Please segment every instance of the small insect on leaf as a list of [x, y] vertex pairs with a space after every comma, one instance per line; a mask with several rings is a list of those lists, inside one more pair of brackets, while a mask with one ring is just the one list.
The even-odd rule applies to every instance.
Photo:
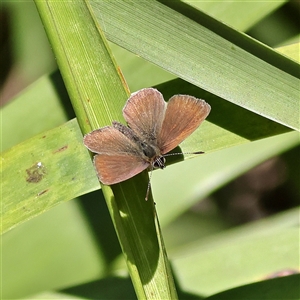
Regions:
[[[165, 157], [167, 153], [176, 147], [193, 132], [197, 129], [208, 115], [211, 109], [210, 105], [203, 100], [187, 95], [175, 95], [166, 103], [161, 93], [157, 90], [153, 88], [146, 88], [133, 93], [127, 101], [123, 109], [123, 114], [128, 126], [126, 126], [116, 121], [112, 122], [112, 126], [108, 126], [92, 131], [84, 136], [84, 145], [92, 152], [96, 153], [94, 160], [94, 164], [100, 181], [105, 184], [109, 185], [118, 183], [126, 180], [136, 175], [150, 166], [150, 169], [157, 168], [165, 168]], [[147, 199], [150, 186], [149, 183], [146, 198]], [[204, 153], [200, 151], [193, 153]]]

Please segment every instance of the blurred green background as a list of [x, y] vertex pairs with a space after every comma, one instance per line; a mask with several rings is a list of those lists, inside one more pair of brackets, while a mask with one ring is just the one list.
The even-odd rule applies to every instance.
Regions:
[[[279, 140], [274, 137], [207, 154], [187, 161], [169, 166], [163, 171], [153, 172], [152, 187], [167, 249], [175, 274], [185, 299], [194, 295], [205, 296], [233, 287], [266, 278], [276, 271], [289, 270], [293, 273], [299, 271], [299, 211], [300, 187], [299, 136]], [[100, 203], [94, 192], [62, 204], [2, 235], [2, 299], [22, 298], [47, 291], [60, 290], [60, 294], [48, 293], [27, 298], [79, 298], [89, 290], [93, 299], [93, 289], [108, 299], [120, 298], [125, 295], [130, 299], [135, 297], [122, 257], [121, 252], [104, 200]], [[57, 66], [34, 4], [34, 2], [1, 2], [1, 104], [4, 108], [14, 103], [24, 91], [30, 92], [36, 80], [54, 72]], [[234, 10], [247, 10], [247, 3], [241, 2], [231, 9], [216, 2], [195, 2], [191, 3], [216, 18], [272, 47], [278, 47], [295, 42], [299, 44], [299, 2], [293, 1], [279, 5], [274, 2], [274, 9], [261, 16], [256, 12], [244, 23]], [[157, 85], [175, 78], [173, 75], [115, 45], [109, 44], [132, 92], [144, 87]], [[17, 135], [26, 119], [5, 120], [5, 115], [1, 113], [1, 123], [10, 122], [9, 133], [11, 140], [2, 140], [1, 146], [3, 150], [39, 132], [27, 132], [28, 136]], [[14, 109], [16, 115], [20, 114], [24, 108], [18, 104]], [[68, 108], [65, 119], [73, 117], [72, 109]], [[192, 166], [200, 172], [189, 172]], [[176, 195], [181, 195], [180, 200], [176, 199]], [[119, 295], [114, 288], [117, 284]]]

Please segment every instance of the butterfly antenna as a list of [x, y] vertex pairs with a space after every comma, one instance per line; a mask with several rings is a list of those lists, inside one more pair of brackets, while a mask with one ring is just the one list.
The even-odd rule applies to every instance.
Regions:
[[203, 154], [206, 152], [201, 151], [197, 151], [195, 152], [191, 152], [175, 153], [171, 153], [162, 155], [165, 157], [168, 156], [180, 155], [184, 155], [189, 154], [187, 155], [199, 154]]

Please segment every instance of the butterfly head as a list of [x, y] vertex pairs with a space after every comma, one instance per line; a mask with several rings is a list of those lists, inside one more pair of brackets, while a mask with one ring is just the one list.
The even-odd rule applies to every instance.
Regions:
[[155, 158], [155, 159], [152, 163], [153, 168], [158, 168], [163, 169], [165, 168], [165, 164], [166, 160], [164, 156], [159, 156]]
[[160, 151], [158, 147], [149, 143], [142, 141], [140, 141], [139, 144], [142, 151], [143, 152], [145, 161], [146, 161], [150, 164], [152, 169], [154, 168], [158, 168], [162, 169], [165, 168], [165, 158], [162, 156]]

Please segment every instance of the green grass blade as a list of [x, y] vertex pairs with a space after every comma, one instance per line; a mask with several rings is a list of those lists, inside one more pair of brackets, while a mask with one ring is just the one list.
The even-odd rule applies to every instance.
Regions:
[[[2, 230], [5, 231], [74, 197], [100, 188], [88, 152], [82, 144], [82, 134], [76, 120], [65, 123], [70, 116], [59, 102], [62, 96], [55, 95], [57, 84], [46, 76], [16, 101], [1, 109], [4, 123], [2, 127], [3, 150], [15, 146], [1, 155], [1, 176], [2, 180], [1, 209]], [[175, 80], [158, 87], [167, 98], [175, 93], [188, 93], [205, 99], [214, 107], [207, 121], [179, 147], [184, 151], [204, 150], [208, 154], [192, 161], [194, 165], [183, 163], [187, 173], [200, 175], [196, 190], [192, 186], [194, 178], [184, 188], [184, 194], [173, 191], [174, 183], [179, 186], [188, 178], [185, 172], [177, 175], [168, 167], [157, 181], [164, 189], [162, 196], [155, 186], [155, 174], [152, 181], [161, 223], [166, 224], [195, 203], [195, 197], [202, 197], [252, 166], [299, 143], [299, 136], [288, 128], [228, 102], [217, 96], [206, 92], [181, 80]], [[44, 290], [56, 290], [62, 286], [75, 286], [65, 294], [43, 294], [36, 298], [77, 296], [75, 285], [107, 276], [107, 270], [117, 266], [110, 261], [106, 261], [91, 228], [92, 221], [82, 211], [80, 206], [72, 218], [65, 218], [77, 202], [70, 201], [11, 231], [3, 237], [4, 250], [3, 291], [13, 299]], [[191, 223], [189, 229], [177, 228], [174, 237], [182, 249], [173, 256], [180, 280], [179, 286], [198, 295], [210, 294], [220, 290], [220, 285], [216, 285], [216, 280], [226, 288], [249, 282], [261, 276], [260, 268], [271, 268], [289, 264], [297, 266], [295, 247], [298, 211], [284, 213], [290, 229], [276, 230], [285, 221], [279, 218], [276, 227], [267, 222], [264, 227], [253, 227], [235, 236], [221, 235], [213, 239], [195, 242], [194, 247], [187, 245], [183, 235], [190, 241], [195, 237]], [[63, 70], [65, 79], [84, 132], [94, 126], [110, 124], [111, 119], [122, 120], [121, 109], [127, 96], [116, 72], [114, 64], [94, 27], [94, 23], [82, 2], [74, 1], [69, 3], [40, 1], [39, 6], [47, 5], [41, 14], [45, 18], [58, 18], [46, 26]], [[160, 231], [152, 204], [143, 202], [148, 177], [142, 175], [114, 188], [114, 194], [106, 187], [105, 192], [122, 244], [137, 292], [140, 298], [155, 291], [158, 297], [168, 298], [174, 291], [167, 291], [164, 279], [170, 275]], [[121, 54], [119, 64], [126, 78], [134, 82], [143, 77], [136, 88], [153, 85], [154, 74], [146, 72], [137, 65], [126, 65]], [[86, 291], [92, 296], [89, 284], [97, 286], [93, 298], [102, 297], [110, 289], [125, 283], [127, 287], [131, 283], [116, 276], [109, 286], [106, 278], [86, 284]], [[299, 62], [299, 44], [282, 48], [278, 50]], [[105, 209], [97, 207], [96, 214], [102, 225]], [[111, 250], [111, 240], [106, 239], [101, 243]], [[85, 102], [88, 96], [99, 101], [100, 106], [90, 101]], [[244, 144], [239, 147], [211, 153], [237, 144]], [[229, 270], [237, 275], [224, 278], [223, 274]], [[264, 246], [266, 242], [274, 251], [271, 256]], [[130, 3], [139, 6], [143, 1], [124, 2], [125, 7]], [[242, 262], [239, 267], [233, 253], [237, 253]], [[60, 211], [62, 222], [57, 222], [56, 211]], [[51, 212], [53, 217], [43, 223], [38, 221], [48, 217]], [[193, 200], [181, 201], [195, 192]], [[287, 59], [275, 55], [283, 65]], [[68, 272], [57, 273], [65, 265]], [[27, 246], [17, 249], [24, 239]], [[135, 49], [143, 48], [137, 39]], [[151, 44], [149, 49], [142, 49], [145, 53], [153, 51]], [[125, 264], [121, 263], [119, 271], [124, 272]], [[48, 269], [49, 260], [57, 262]], [[162, 37], [159, 33], [165, 29], [162, 25], [156, 36]], [[60, 4], [70, 9], [58, 10]], [[81, 296], [82, 284], [77, 287]], [[120, 31], [120, 35], [127, 30], [127, 26]], [[69, 229], [61, 235], [65, 225]], [[257, 144], [248, 142], [262, 139]], [[41, 236], [47, 240], [41, 245]], [[162, 10], [158, 10], [159, 22]], [[173, 59], [174, 67], [179, 62]], [[275, 105], [274, 111], [282, 107]], [[169, 252], [173, 248], [167, 243]], [[121, 88], [115, 92], [115, 85]], [[290, 227], [295, 227], [292, 235]], [[107, 68], [106, 62], [113, 68]], [[104, 76], [102, 68], [107, 71]], [[110, 89], [109, 96], [106, 87]]]
[[190, 16], [191, 12], [182, 7], [179, 2], [165, 2], [174, 8], [173, 9], [156, 1], [91, 1], [92, 5], [100, 23], [103, 27], [108, 38], [119, 45], [175, 74], [179, 77], [220, 97], [287, 126], [299, 130], [299, 66], [294, 62], [279, 54], [272, 49], [254, 40], [242, 33], [236, 31], [198, 11], [193, 11], [196, 16]]
[[[73, 120], [61, 126], [36, 136], [14, 147], [3, 154], [2, 171], [4, 182], [3, 195], [5, 195], [3, 202], [10, 210], [3, 210], [3, 232], [10, 228], [50, 208], [54, 205], [99, 188], [98, 180], [92, 180], [94, 173], [94, 169], [88, 157], [87, 151], [82, 144], [81, 135], [77, 122]], [[288, 132], [288, 128], [227, 102], [222, 102], [219, 98], [205, 92], [181, 80], [179, 79], [157, 86], [167, 98], [174, 93], [187, 93], [207, 100], [213, 108], [210, 117], [193, 134], [180, 145], [182, 152], [189, 152], [197, 150], [202, 150], [208, 153], [248, 142], [282, 134]], [[48, 170], [54, 170], [47, 177], [47, 186], [37, 184], [28, 189], [26, 188], [26, 170], [39, 161], [45, 164]], [[51, 187], [51, 190], [60, 190], [60, 185], [65, 185], [63, 193], [55, 198], [47, 193], [43, 193], [43, 202], [48, 201], [53, 204], [46, 207], [42, 206], [32, 210], [28, 213], [22, 210], [18, 203], [21, 197], [23, 205], [32, 207], [32, 197]], [[57, 166], [61, 165], [63, 159], [64, 170], [68, 174], [76, 173], [80, 184], [76, 181], [70, 181], [69, 177], [64, 176], [59, 179], [60, 174], [56, 172]], [[22, 187], [22, 191], [15, 189], [11, 190], [11, 181]], [[143, 197], [146, 189], [147, 181], [140, 184]], [[182, 158], [175, 156], [168, 159], [169, 164]], [[69, 146], [65, 151], [61, 151], [59, 155], [52, 155], [65, 146]], [[207, 192], [211, 191], [211, 187]]]
[[277, 51], [296, 61], [299, 65], [300, 61], [299, 51], [300, 47], [300, 43], [298, 42], [293, 44], [284, 46], [277, 48]]
[[[2, 180], [2, 189], [1, 232], [3, 233], [21, 223], [50, 209], [61, 202], [69, 200], [81, 195], [83, 190], [90, 191], [95, 190], [99, 184], [95, 176], [88, 152], [82, 146], [82, 135], [75, 119], [61, 126], [38, 135], [20, 144], [1, 154], [1, 158], [2, 168], [1, 172]], [[69, 159], [73, 160], [71, 165]]]
[[[110, 59], [110, 51], [106, 46], [106, 42], [102, 42], [100, 35], [93, 35], [97, 29], [96, 24], [90, 23], [94, 20], [86, 15], [80, 16], [81, 8], [71, 10], [67, 13], [59, 10], [65, 8], [62, 3], [51, 3], [47, 11], [41, 11], [40, 7], [44, 7], [44, 1], [36, 1], [37, 6], [42, 19], [50, 41], [53, 47], [59, 67], [81, 129], [86, 133], [96, 128], [103, 126], [112, 121], [113, 118], [122, 119], [121, 109], [128, 94], [120, 84], [122, 81], [115, 64], [114, 60]], [[60, 15], [56, 19], [52, 17], [50, 8], [58, 10]], [[114, 101], [108, 101], [105, 95], [109, 95]], [[92, 44], [90, 35], [95, 39]], [[101, 106], [94, 104], [103, 103]], [[90, 43], [89, 47], [84, 43]], [[75, 20], [79, 22], [76, 26]]]
[[[104, 36], [95, 22], [87, 4], [83, 2], [74, 1], [68, 2], [54, 2], [36, 1], [37, 6], [55, 54], [78, 120], [81, 128], [84, 133], [108, 124], [115, 119], [121, 119], [121, 109], [127, 97], [126, 86], [119, 73], [111, 54]], [[157, 298], [162, 299], [177, 299], [176, 293], [166, 254], [164, 250], [154, 206], [153, 201], [145, 202], [144, 200], [147, 177], [145, 173], [140, 176], [112, 187], [101, 186], [125, 256], [129, 272], [138, 297], [149, 299]]]

